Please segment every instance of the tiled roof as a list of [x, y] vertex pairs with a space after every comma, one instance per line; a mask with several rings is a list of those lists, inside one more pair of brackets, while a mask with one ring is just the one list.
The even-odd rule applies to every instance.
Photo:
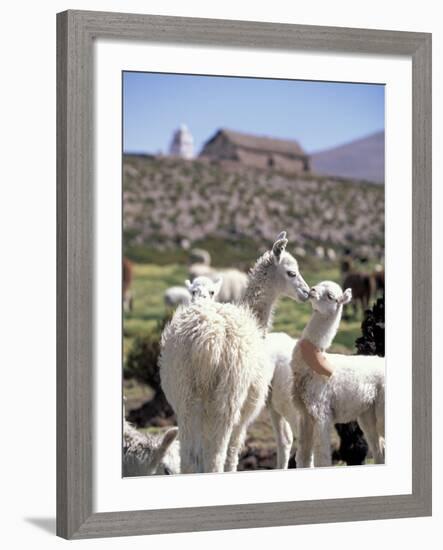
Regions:
[[238, 146], [256, 150], [265, 151], [283, 154], [298, 155], [304, 155], [306, 154], [297, 141], [293, 140], [287, 140], [241, 133], [227, 129], [221, 129], [218, 133], [222, 134], [226, 137], [234, 144]]

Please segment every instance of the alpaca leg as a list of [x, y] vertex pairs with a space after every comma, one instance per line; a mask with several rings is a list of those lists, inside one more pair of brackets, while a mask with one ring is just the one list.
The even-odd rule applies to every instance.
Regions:
[[384, 464], [384, 450], [382, 441], [377, 431], [375, 410], [372, 408], [367, 411], [358, 417], [359, 424], [366, 438], [376, 464]]
[[384, 439], [385, 435], [385, 421], [384, 412], [384, 408], [383, 406], [383, 410], [376, 409], [376, 427], [378, 435]]
[[213, 439], [212, 441], [208, 441], [203, 451], [204, 463], [204, 472], [222, 472], [226, 469], [224, 468], [228, 451], [228, 446], [230, 438], [228, 434], [223, 434], [219, 440]]
[[379, 444], [382, 450], [383, 456], [385, 460], [385, 411], [384, 394], [382, 401], [376, 405], [376, 428], [379, 439]]
[[203, 456], [203, 472], [223, 472], [229, 445], [233, 429], [233, 420], [229, 418], [224, 418], [210, 419], [206, 417], [203, 421], [202, 446]]
[[193, 401], [189, 399], [185, 399], [177, 409], [178, 426], [180, 435], [180, 451], [181, 473], [203, 473], [202, 438], [203, 431], [202, 418], [203, 410], [201, 400], [197, 399]]
[[316, 467], [327, 466], [332, 466], [330, 434], [331, 424], [329, 420], [323, 420], [321, 421], [316, 421], [314, 425], [314, 464]]
[[189, 441], [186, 442], [182, 439], [180, 443], [180, 473], [186, 474], [187, 473], [198, 473], [198, 466], [195, 454], [193, 453], [191, 445], [189, 445]]
[[375, 406], [376, 424], [377, 432], [384, 440], [385, 436], [385, 396], [384, 389], [379, 391], [379, 395]]
[[180, 437], [180, 473], [194, 473], [201, 472], [201, 465], [199, 465], [198, 452], [196, 442], [194, 438], [196, 434], [190, 430], [187, 430], [183, 427], [179, 425]]
[[287, 469], [293, 440], [293, 434], [289, 423], [275, 410], [271, 403], [268, 407], [273, 428], [277, 443], [277, 469]]
[[244, 443], [248, 426], [254, 421], [264, 406], [267, 391], [267, 387], [263, 388], [260, 384], [258, 387], [254, 387], [249, 390], [247, 397], [241, 409], [240, 419], [234, 425], [228, 447], [224, 471], [236, 471], [239, 459], [239, 455]]
[[296, 462], [297, 468], [302, 468], [313, 467], [313, 445], [314, 425], [312, 419], [306, 414], [300, 416], [299, 425], [299, 434], [296, 455]]
[[237, 471], [237, 468], [239, 460], [239, 455], [243, 446], [246, 437], [247, 427], [247, 423], [242, 423], [234, 426], [227, 451], [226, 459], [224, 467], [224, 471]]
[[203, 452], [204, 462], [204, 472], [224, 472], [230, 437], [230, 433], [224, 433], [217, 439], [215, 438], [206, 444]]

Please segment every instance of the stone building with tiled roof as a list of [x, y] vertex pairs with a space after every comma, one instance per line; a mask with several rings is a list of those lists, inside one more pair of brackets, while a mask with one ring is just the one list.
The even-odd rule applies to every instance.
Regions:
[[251, 135], [225, 129], [220, 129], [213, 137], [206, 142], [201, 151], [200, 157], [212, 160], [237, 162], [243, 165], [266, 169], [273, 169], [287, 173], [297, 173], [310, 171], [310, 158], [296, 141]]

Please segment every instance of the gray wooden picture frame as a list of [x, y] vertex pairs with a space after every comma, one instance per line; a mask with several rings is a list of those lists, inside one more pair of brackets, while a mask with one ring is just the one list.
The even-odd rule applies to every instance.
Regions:
[[[67, 11], [57, 15], [57, 535], [68, 539], [273, 526], [421, 516], [431, 515], [431, 75], [431, 34], [420, 33], [189, 18], [79, 11]], [[413, 174], [413, 226], [412, 443], [412, 494], [405, 495], [172, 509], [144, 510], [125, 512], [93, 513], [92, 453], [94, 444], [92, 428], [93, 372], [93, 280], [94, 262], [93, 217], [94, 213], [93, 166], [93, 44], [96, 38], [106, 38], [182, 44], [227, 45], [239, 47], [407, 56], [412, 60]]]

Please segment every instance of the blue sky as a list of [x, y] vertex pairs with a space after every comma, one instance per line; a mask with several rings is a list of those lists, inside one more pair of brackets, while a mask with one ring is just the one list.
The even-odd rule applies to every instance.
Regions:
[[339, 145], [384, 129], [384, 86], [380, 85], [220, 77], [124, 72], [123, 79], [124, 152], [167, 153], [173, 132], [182, 122], [187, 125], [194, 137], [197, 154], [206, 140], [222, 127], [247, 133], [297, 140], [308, 153]]

